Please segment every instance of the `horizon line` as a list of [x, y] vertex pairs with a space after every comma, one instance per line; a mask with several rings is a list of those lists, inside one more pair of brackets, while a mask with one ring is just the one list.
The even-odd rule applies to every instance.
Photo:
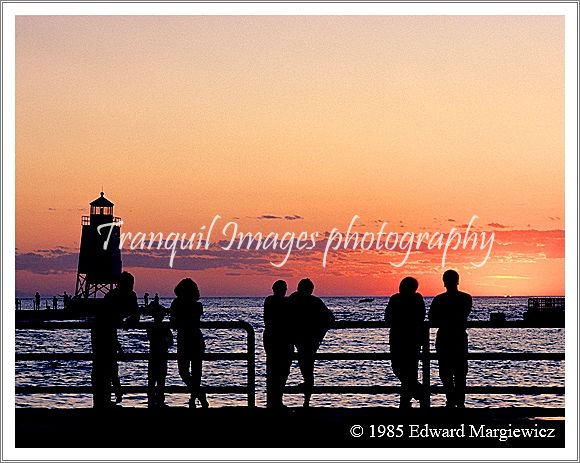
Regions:
[[[469, 294], [473, 297], [486, 298], [522, 298], [526, 297], [530, 298], [535, 297], [567, 297], [564, 295], [512, 295], [514, 294], [507, 295], [503, 294], [499, 295], [483, 295]], [[336, 295], [312, 294], [321, 298], [371, 298], [388, 298], [397, 292], [390, 295], [372, 295], [368, 294], [342, 295]], [[200, 299], [221, 298], [260, 298], [269, 296], [271, 293], [264, 295], [215, 295], [201, 296]], [[159, 299], [166, 299], [175, 298], [175, 295], [160, 295]], [[34, 294], [30, 295], [14, 296], [20, 299], [27, 298], [34, 298]], [[435, 297], [436, 295], [446, 293], [444, 292], [433, 295], [426, 295], [422, 294], [422, 297]], [[45, 296], [41, 295], [41, 298], [51, 298], [55, 295]], [[149, 298], [153, 299], [154, 295], [149, 294]], [[143, 296], [138, 296], [138, 299], [143, 299]], [[57, 297], [61, 297], [59, 294]], [[94, 298], [88, 298], [91, 299], [96, 299]], [[95, 298], [98, 299], [103, 299], [101, 298]], [[68, 296], [75, 297], [70, 295]]]

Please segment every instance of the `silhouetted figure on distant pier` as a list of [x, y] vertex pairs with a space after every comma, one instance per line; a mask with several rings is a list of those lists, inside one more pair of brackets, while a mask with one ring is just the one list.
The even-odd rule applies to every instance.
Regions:
[[112, 385], [118, 402], [122, 400], [122, 394], [118, 372], [117, 354], [122, 351], [117, 335], [117, 328], [123, 325], [128, 326], [135, 323], [139, 320], [139, 315], [137, 297], [133, 290], [134, 284], [134, 278], [129, 272], [123, 272], [119, 277], [117, 286], [104, 296], [102, 308], [101, 306], [95, 315], [91, 332], [91, 338], [93, 357], [92, 373], [91, 377], [93, 390], [93, 407], [98, 408], [112, 406], [111, 399]]
[[272, 285], [273, 294], [267, 297], [264, 302], [264, 330], [263, 339], [266, 358], [267, 407], [272, 408], [283, 407], [283, 391], [290, 371], [294, 349], [289, 322], [289, 305], [286, 297], [287, 285], [285, 281], [279, 280]]
[[67, 309], [70, 303], [71, 299], [69, 295], [68, 295], [66, 291], [63, 294], [63, 305], [64, 309]]
[[145, 309], [145, 313], [148, 314], [153, 315], [159, 308], [163, 309], [167, 314], [167, 311], [164, 306], [160, 304], [159, 299], [158, 297], [154, 297], [152, 301], [151, 300]]
[[146, 292], [144, 295], [143, 300], [144, 298], [144, 305], [146, 308], [149, 304], [149, 293]]
[[35, 304], [34, 309], [36, 310], [40, 310], [41, 298], [39, 293], [37, 292], [36, 291], [35, 298]]
[[292, 337], [297, 350], [299, 366], [304, 380], [304, 407], [309, 407], [314, 381], [314, 366], [316, 353], [326, 333], [335, 320], [334, 316], [321, 299], [312, 295], [314, 288], [313, 282], [309, 279], [303, 279], [298, 283], [297, 291], [290, 295], [288, 299], [290, 306]]
[[168, 351], [173, 344], [173, 336], [171, 330], [168, 326], [163, 324], [163, 320], [165, 316], [165, 308], [158, 304], [152, 305], [150, 313], [154, 321], [154, 325], [147, 329], [147, 335], [150, 345], [148, 367], [148, 405], [150, 408], [163, 407], [165, 404], [165, 396], [164, 392], [167, 373]]
[[389, 342], [392, 359], [391, 360], [393, 371], [401, 382], [400, 408], [411, 408], [411, 398], [420, 400], [422, 396], [422, 385], [418, 381], [418, 366], [421, 344], [423, 340], [424, 332], [425, 305], [422, 295], [416, 292], [418, 288], [418, 281], [411, 277], [406, 277], [400, 282], [399, 293], [392, 295], [389, 300], [385, 313], [385, 321], [390, 324]]
[[174, 292], [177, 297], [173, 301], [170, 308], [171, 325], [177, 329], [177, 350], [179, 374], [192, 393], [189, 402], [190, 409], [196, 407], [196, 397], [200, 401], [202, 408], [208, 408], [208, 404], [205, 393], [200, 388], [202, 373], [202, 361], [205, 348], [205, 344], [200, 327], [200, 318], [203, 313], [203, 305], [199, 302], [200, 294], [197, 284], [189, 278], [185, 278], [175, 287]]
[[56, 310], [58, 307], [58, 301], [57, 296], [53, 296], [52, 303], [53, 301], [52, 308]]
[[447, 270], [443, 275], [443, 282], [447, 290], [433, 299], [429, 312], [429, 320], [434, 326], [439, 327], [436, 340], [436, 348], [438, 356], [440, 377], [446, 391], [446, 407], [451, 408], [456, 407], [465, 408], [465, 394], [466, 378], [468, 367], [467, 357], [468, 351], [468, 336], [466, 330], [467, 322], [472, 306], [472, 297], [468, 294], [458, 290], [459, 274], [453, 270]]
[[154, 297], [153, 303], [158, 304], [159, 304], [159, 296], [157, 292]]

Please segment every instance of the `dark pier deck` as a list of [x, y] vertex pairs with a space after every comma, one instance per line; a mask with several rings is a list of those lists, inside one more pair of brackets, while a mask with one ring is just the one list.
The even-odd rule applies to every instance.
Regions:
[[[102, 413], [92, 409], [16, 409], [16, 447], [164, 447], [198, 448], [215, 447], [227, 448], [276, 447], [564, 447], [564, 409], [534, 408], [468, 409], [451, 413], [444, 408], [416, 409], [402, 412], [395, 408], [293, 408], [277, 411], [260, 408], [238, 407], [192, 410], [178, 407], [159, 410], [140, 408], [115, 408]], [[433, 436], [446, 429], [461, 434], [453, 437]], [[500, 438], [509, 431], [513, 437]]]

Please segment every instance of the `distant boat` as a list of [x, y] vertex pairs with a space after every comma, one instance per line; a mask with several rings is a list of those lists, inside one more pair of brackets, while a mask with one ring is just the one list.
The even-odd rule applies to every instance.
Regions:
[[364, 298], [359, 300], [359, 303], [369, 303], [374, 301], [374, 298]]

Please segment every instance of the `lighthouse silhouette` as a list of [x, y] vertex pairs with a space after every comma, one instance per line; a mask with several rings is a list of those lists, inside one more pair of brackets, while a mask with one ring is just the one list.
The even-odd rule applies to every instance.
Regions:
[[[90, 216], [82, 216], [82, 231], [75, 294], [77, 298], [97, 297], [99, 293], [104, 295], [112, 289], [117, 282], [122, 270], [121, 252], [119, 247], [121, 218], [113, 216], [113, 203], [104, 197], [104, 192], [100, 192], [100, 197], [90, 203]], [[99, 225], [106, 225], [99, 230]]]

